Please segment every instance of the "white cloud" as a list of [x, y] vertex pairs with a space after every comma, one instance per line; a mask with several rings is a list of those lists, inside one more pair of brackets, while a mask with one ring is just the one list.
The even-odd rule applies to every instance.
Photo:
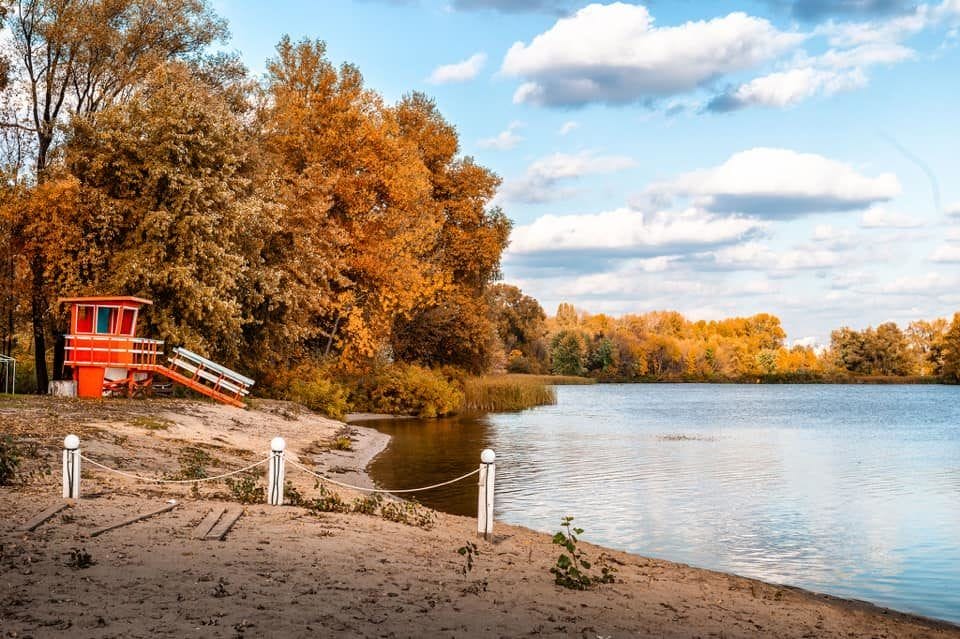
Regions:
[[505, 181], [497, 196], [497, 200], [516, 201], [530, 203], [540, 203], [552, 201], [571, 195], [573, 191], [562, 186], [561, 182], [592, 174], [613, 173], [633, 167], [637, 163], [630, 157], [614, 155], [609, 156], [597, 155], [591, 152], [583, 152], [576, 154], [556, 153], [534, 161], [527, 169], [523, 178]]
[[849, 165], [819, 155], [774, 148], [755, 148], [736, 153], [718, 167], [686, 173], [672, 180], [651, 185], [647, 193], [655, 197], [685, 196], [694, 197], [697, 204], [714, 211], [744, 213], [763, 217], [787, 219], [813, 213], [867, 209], [872, 204], [890, 199], [901, 192], [898, 178], [893, 173], [883, 173], [876, 177], [862, 175]]
[[903, 276], [881, 286], [878, 291], [886, 294], [905, 295], [909, 296], [914, 295], [934, 296], [955, 291], [960, 281], [957, 277], [949, 277], [937, 272], [929, 272], [920, 276]]
[[442, 84], [459, 82], [463, 82], [474, 79], [482, 69], [485, 64], [487, 57], [485, 53], [476, 53], [469, 58], [460, 62], [440, 66], [433, 70], [428, 79], [429, 82], [435, 84]]
[[929, 259], [934, 262], [949, 263], [960, 263], [960, 245], [954, 244], [944, 244], [934, 250]]
[[693, 208], [680, 212], [645, 213], [629, 208], [620, 208], [612, 211], [594, 214], [570, 215], [544, 215], [530, 224], [517, 226], [513, 231], [508, 252], [511, 256], [566, 253], [593, 253], [625, 257], [656, 257], [734, 242], [750, 236], [765, 228], [763, 222], [735, 216], [719, 217]]
[[861, 217], [860, 226], [863, 228], [895, 228], [900, 229], [915, 228], [923, 225], [923, 222], [915, 217], [904, 213], [892, 211], [879, 207], [874, 207], [864, 212]]
[[560, 127], [559, 132], [562, 137], [567, 135], [580, 126], [578, 122], [570, 120], [572, 121], [567, 121]]
[[780, 108], [792, 106], [819, 94], [828, 96], [839, 92], [852, 90], [866, 86], [867, 78], [860, 69], [841, 71], [803, 67], [775, 73], [756, 78], [740, 86], [735, 91], [717, 96], [708, 103], [707, 110], [718, 112], [730, 111], [753, 106], [775, 107]]
[[644, 6], [616, 2], [608, 5], [591, 4], [570, 17], [560, 19], [547, 31], [537, 36], [528, 44], [517, 42], [509, 49], [501, 68], [505, 74], [526, 79], [513, 96], [515, 102], [554, 106], [587, 104], [593, 102], [620, 104], [640, 102], [690, 91], [727, 74], [750, 69], [777, 57], [803, 40], [803, 34], [781, 32], [766, 20], [738, 12], [716, 19], [687, 22], [675, 27], [655, 27], [653, 18]]
[[510, 123], [506, 129], [494, 137], [483, 139], [478, 142], [478, 146], [489, 149], [500, 150], [511, 150], [524, 139], [515, 132], [524, 125], [523, 123], [515, 121]]
[[944, 211], [945, 215], [949, 217], [956, 218], [960, 218], [960, 201], [954, 202], [946, 207]]
[[724, 248], [713, 253], [714, 260], [717, 265], [728, 269], [736, 270], [793, 271], [835, 267], [846, 263], [847, 259], [840, 253], [831, 250], [821, 249], [808, 250], [804, 249], [794, 249], [783, 251], [776, 250], [758, 242], [749, 242]]

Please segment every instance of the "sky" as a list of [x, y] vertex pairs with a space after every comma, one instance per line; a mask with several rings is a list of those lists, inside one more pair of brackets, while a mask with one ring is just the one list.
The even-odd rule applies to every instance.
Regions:
[[549, 315], [564, 301], [592, 313], [620, 314], [671, 309], [698, 320], [768, 312], [780, 316], [791, 343], [826, 344], [832, 329], [945, 317], [960, 309], [960, 183], [957, 166], [960, 90], [960, 0], [815, 0], [584, 2], [569, 0], [336, 0], [275, 2], [213, 0], [216, 11], [229, 20], [234, 48], [253, 72], [260, 75], [281, 36], [325, 40], [332, 61], [357, 64], [369, 85], [391, 102], [414, 90], [430, 94], [460, 135], [462, 153], [493, 169], [503, 180], [495, 201], [515, 223], [503, 264], [503, 278], [539, 300]]

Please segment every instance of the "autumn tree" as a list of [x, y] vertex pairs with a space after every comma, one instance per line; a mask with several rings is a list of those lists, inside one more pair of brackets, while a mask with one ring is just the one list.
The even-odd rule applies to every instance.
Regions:
[[948, 383], [960, 383], [960, 313], [955, 313], [948, 329], [942, 339], [942, 363], [941, 378]]
[[392, 347], [396, 356], [401, 359], [429, 364], [454, 364], [477, 374], [489, 368], [497, 339], [497, 328], [491, 315], [486, 289], [499, 274], [500, 257], [507, 245], [511, 224], [501, 209], [487, 207], [500, 181], [497, 176], [471, 159], [458, 156], [459, 143], [455, 130], [440, 114], [434, 102], [422, 94], [415, 93], [405, 97], [392, 111], [405, 138], [412, 142], [429, 173], [430, 189], [429, 203], [440, 214], [440, 230], [426, 246], [425, 264], [443, 277], [443, 285], [433, 297], [422, 296], [409, 314], [398, 314], [393, 326]]
[[68, 225], [82, 240], [67, 242], [63, 259], [50, 259], [48, 266], [61, 290], [75, 294], [126, 293], [148, 297], [156, 302], [143, 313], [153, 335], [232, 363], [239, 358], [251, 282], [263, 277], [250, 272], [258, 268], [263, 239], [273, 226], [252, 186], [252, 137], [219, 94], [184, 65], [171, 62], [154, 70], [126, 102], [74, 119], [66, 146], [66, 164], [78, 185], [76, 209]]
[[[127, 97], [140, 81], [162, 63], [177, 59], [196, 60], [208, 44], [226, 35], [225, 23], [213, 15], [204, 0], [0, 0], [0, 6], [7, 14], [12, 53], [10, 75], [25, 107], [0, 124], [32, 135], [32, 184], [46, 180], [66, 122], [75, 115], [92, 114]], [[49, 312], [48, 267], [44, 252], [45, 210], [30, 210], [12, 233], [20, 238], [20, 247], [35, 246], [34, 252], [25, 256], [30, 272], [30, 302], [38, 392], [45, 392], [47, 384], [46, 336]], [[41, 235], [35, 238], [23, 237], [29, 227]]]
[[486, 292], [499, 336], [507, 352], [518, 349], [524, 352], [544, 336], [546, 315], [537, 300], [523, 293], [517, 286], [500, 283], [491, 286]]

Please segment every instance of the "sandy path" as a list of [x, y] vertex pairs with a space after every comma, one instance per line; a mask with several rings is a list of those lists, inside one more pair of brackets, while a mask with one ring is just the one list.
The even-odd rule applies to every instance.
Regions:
[[[480, 554], [469, 574], [457, 549], [475, 538], [475, 520], [439, 514], [430, 530], [392, 522], [373, 515], [312, 513], [302, 508], [251, 505], [224, 542], [194, 540], [196, 525], [212, 507], [224, 505], [230, 493], [221, 485], [203, 487], [197, 495], [185, 487], [139, 485], [87, 469], [83, 478], [86, 498], [32, 533], [17, 532], [17, 526], [58, 500], [58, 474], [39, 478], [26, 488], [0, 488], [0, 637], [150, 637], [154, 636], [257, 637], [349, 636], [354, 637], [492, 636], [661, 637], [960, 637], [959, 628], [844, 600], [585, 545], [592, 559], [605, 551], [618, 569], [617, 582], [583, 593], [554, 586], [549, 569], [558, 554], [548, 535], [498, 524], [493, 542], [477, 540]], [[322, 450], [322, 443], [343, 426], [275, 404], [256, 411], [236, 411], [193, 401], [165, 408], [166, 429], [149, 430], [123, 419], [79, 421], [72, 413], [62, 423], [81, 428], [88, 454], [154, 475], [177, 468], [177, 456], [186, 444], [210, 451], [217, 467], [229, 469], [256, 457], [279, 425], [301, 459], [329, 467], [356, 465], [377, 446], [375, 436], [349, 455]], [[90, 530], [159, 507], [171, 496], [182, 501], [174, 511], [89, 539]], [[81, 570], [65, 565], [73, 549], [88, 551], [96, 563]], [[291, 473], [295, 485], [309, 497], [317, 496], [311, 478]], [[4, 430], [13, 423], [0, 405]], [[56, 448], [42, 449], [39, 455], [56, 456]], [[339, 490], [346, 502], [355, 495]]]

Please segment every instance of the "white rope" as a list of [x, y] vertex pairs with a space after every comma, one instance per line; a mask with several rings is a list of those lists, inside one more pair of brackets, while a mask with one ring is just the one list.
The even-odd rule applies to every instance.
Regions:
[[351, 485], [336, 481], [326, 476], [321, 475], [298, 463], [287, 459], [287, 463], [319, 479], [345, 488], [372, 493], [388, 493], [392, 494], [420, 492], [452, 484], [462, 480], [475, 474], [479, 473], [479, 468], [473, 470], [461, 476], [451, 480], [436, 484], [424, 487], [412, 489], [389, 490], [368, 488]]
[[213, 477], [207, 477], [195, 479], [175, 480], [168, 480], [146, 477], [108, 467], [81, 454], [80, 457], [87, 462], [104, 470], [140, 481], [146, 483], [177, 484], [190, 484], [200, 482], [213, 481], [239, 474], [268, 462], [269, 458], [262, 459], [246, 467]]

